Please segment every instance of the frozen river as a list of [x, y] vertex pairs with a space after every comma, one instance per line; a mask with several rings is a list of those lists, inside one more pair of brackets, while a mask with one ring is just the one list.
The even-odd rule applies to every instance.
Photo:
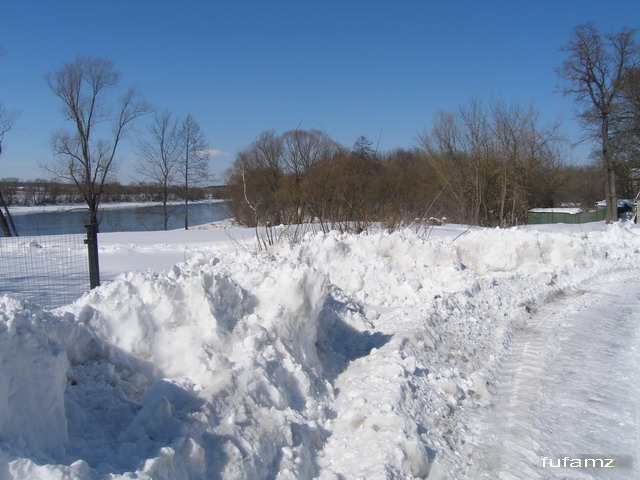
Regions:
[[[63, 211], [37, 211], [35, 206], [36, 213], [24, 213], [29, 209], [20, 209], [17, 214], [13, 215], [14, 221], [20, 235], [45, 235], [69, 233], [85, 233], [84, 225], [88, 222], [88, 213], [85, 206], [70, 206]], [[163, 230], [163, 217], [161, 205], [151, 205], [137, 204], [133, 206], [120, 205], [116, 208], [110, 208], [110, 204], [105, 204], [106, 208], [100, 210], [100, 232], [126, 232]], [[217, 221], [230, 217], [225, 202], [211, 203], [190, 203], [189, 208], [189, 225], [198, 225]], [[169, 207], [168, 230], [184, 228], [184, 204], [171, 204]]]

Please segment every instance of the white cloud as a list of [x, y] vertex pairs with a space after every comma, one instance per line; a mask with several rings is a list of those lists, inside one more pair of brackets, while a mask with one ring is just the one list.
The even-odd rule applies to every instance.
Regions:
[[220, 150], [218, 149], [209, 149], [207, 150], [203, 150], [198, 152], [198, 153], [207, 155], [211, 157], [222, 156], [230, 156], [231, 154]]

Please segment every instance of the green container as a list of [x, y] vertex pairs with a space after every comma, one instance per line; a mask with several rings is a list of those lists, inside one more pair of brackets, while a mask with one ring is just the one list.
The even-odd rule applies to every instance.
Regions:
[[556, 223], [573, 224], [578, 224], [602, 221], [605, 219], [606, 213], [605, 209], [596, 209], [598, 210], [584, 211], [580, 213], [551, 212], [529, 211], [527, 217], [527, 224], [533, 225], [536, 224], [552, 224]]

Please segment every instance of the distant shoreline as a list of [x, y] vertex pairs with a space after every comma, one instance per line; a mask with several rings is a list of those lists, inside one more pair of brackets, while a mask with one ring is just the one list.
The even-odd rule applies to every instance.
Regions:
[[[88, 209], [86, 205], [82, 203], [77, 203], [73, 204], [55, 204], [45, 205], [23, 206], [12, 206], [8, 208], [12, 215], [23, 215], [50, 212], [64, 212], [66, 211]], [[107, 210], [133, 208], [142, 208], [162, 205], [162, 202], [154, 201], [148, 202], [116, 202], [104, 203], [100, 205], [99, 210]], [[191, 204], [206, 204], [223, 203], [227, 200], [217, 199], [210, 200], [201, 200], [188, 202]], [[167, 205], [180, 205], [184, 204], [184, 200], [168, 201]]]

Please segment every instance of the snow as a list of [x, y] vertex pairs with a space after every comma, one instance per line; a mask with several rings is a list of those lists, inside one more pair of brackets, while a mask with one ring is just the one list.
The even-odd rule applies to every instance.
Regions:
[[[624, 454], [638, 451], [638, 418], [633, 412], [638, 390], [637, 320], [640, 302], [634, 286], [640, 279], [640, 230], [631, 224], [541, 225], [504, 230], [445, 225], [417, 232], [410, 230], [353, 235], [312, 233], [296, 244], [279, 243], [257, 252], [251, 231], [226, 223], [202, 230], [100, 234], [99, 242], [104, 284], [71, 304], [49, 311], [33, 304], [0, 296], [0, 479], [347, 479], [470, 478], [562, 478], [568, 472], [543, 470], [536, 457], [576, 453]], [[567, 378], [580, 371], [582, 361], [603, 394], [597, 396], [585, 383], [563, 390], [564, 381], [534, 390], [546, 374]], [[546, 434], [540, 418], [564, 413], [555, 400], [560, 397], [574, 420], [560, 424], [568, 433]], [[591, 433], [579, 429], [577, 419], [594, 417], [594, 425], [608, 426], [598, 415], [617, 425], [592, 443], [578, 443]], [[624, 289], [634, 292], [623, 308], [628, 314], [618, 315]], [[562, 437], [594, 452], [570, 451]], [[515, 445], [513, 450], [500, 450], [501, 438]], [[589, 350], [594, 355], [587, 360], [577, 354]], [[499, 425], [494, 417], [514, 419]], [[537, 416], [516, 413], [536, 409]]]
[[[617, 203], [618, 208], [631, 207], [635, 206], [636, 204], [635, 200], [631, 199], [619, 199], [618, 198]], [[604, 208], [608, 205], [606, 199], [596, 203], [596, 207]]]
[[562, 208], [536, 208], [529, 210], [529, 212], [538, 213], [549, 213], [570, 214], [572, 215], [582, 213], [582, 208], [576, 208], [564, 207]]
[[[638, 284], [640, 273], [635, 269], [614, 274], [582, 286], [575, 295], [561, 297], [540, 309], [511, 347], [500, 367], [500, 375], [505, 381], [498, 387], [493, 409], [468, 422], [472, 432], [474, 422], [478, 434], [493, 439], [480, 446], [481, 455], [475, 455], [467, 473], [470, 478], [503, 478], [502, 471], [521, 472], [534, 479], [544, 457], [557, 459], [593, 456], [598, 452], [604, 458], [616, 457], [615, 468], [585, 471], [564, 471], [564, 478], [597, 478], [620, 479], [635, 478], [633, 467], [634, 455], [638, 453], [637, 399], [640, 394], [640, 377], [632, 366], [638, 364], [640, 340], [637, 330], [637, 319], [640, 313], [640, 292], [628, 286]], [[593, 332], [597, 332], [599, 348], [594, 348]], [[602, 374], [603, 349], [607, 375]], [[533, 424], [538, 424], [538, 429], [529, 428]], [[494, 436], [495, 432], [500, 432], [499, 439]]]

